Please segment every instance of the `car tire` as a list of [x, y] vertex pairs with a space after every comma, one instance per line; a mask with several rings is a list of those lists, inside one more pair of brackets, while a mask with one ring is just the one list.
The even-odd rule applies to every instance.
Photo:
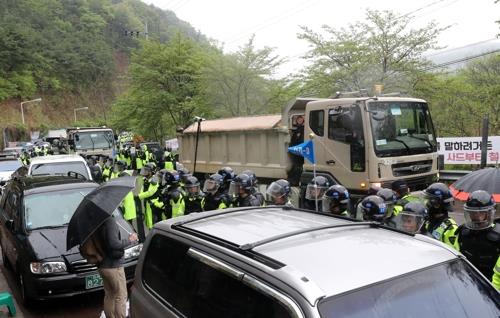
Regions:
[[12, 268], [4, 251], [5, 251], [3, 247], [2, 248], [2, 258], [3, 264], [6, 269], [10, 269]]
[[18, 272], [18, 280], [20, 292], [21, 299], [23, 304], [25, 307], [29, 307], [33, 304], [34, 300], [28, 294], [28, 290], [25, 283], [26, 282], [25, 275], [20, 269]]

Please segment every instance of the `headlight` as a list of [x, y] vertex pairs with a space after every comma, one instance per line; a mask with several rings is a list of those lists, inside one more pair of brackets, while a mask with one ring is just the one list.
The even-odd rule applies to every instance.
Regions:
[[141, 243], [139, 244], [129, 248], [125, 249], [124, 256], [125, 259], [135, 258], [139, 256], [142, 250], [143, 244]]
[[55, 273], [66, 272], [67, 270], [66, 266], [64, 262], [31, 262], [30, 265], [30, 269], [32, 273], [37, 274], [50, 274]]

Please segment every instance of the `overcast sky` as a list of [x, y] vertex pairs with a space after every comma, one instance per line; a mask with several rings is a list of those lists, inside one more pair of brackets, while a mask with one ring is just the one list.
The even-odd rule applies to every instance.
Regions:
[[299, 57], [308, 49], [306, 41], [297, 39], [297, 33], [300, 32], [299, 25], [306, 26], [316, 31], [320, 31], [320, 27], [325, 24], [335, 28], [339, 28], [364, 19], [366, 9], [391, 10], [401, 15], [409, 13], [415, 17], [412, 26], [416, 28], [423, 26], [433, 20], [443, 25], [453, 25], [439, 37], [439, 46], [454, 48], [494, 38], [500, 30], [495, 21], [500, 19], [500, 3], [494, 4], [495, 0], [424, 0], [418, 1], [396, 0], [349, 0], [345, 1], [325, 0], [169, 0], [142, 0], [145, 2], [174, 12], [181, 19], [189, 23], [203, 34], [222, 43], [226, 52], [235, 51], [247, 41], [251, 35], [255, 33], [255, 42], [258, 49], [267, 46], [276, 48], [276, 54], [288, 58], [288, 62], [279, 72], [283, 74], [296, 71], [304, 64]]

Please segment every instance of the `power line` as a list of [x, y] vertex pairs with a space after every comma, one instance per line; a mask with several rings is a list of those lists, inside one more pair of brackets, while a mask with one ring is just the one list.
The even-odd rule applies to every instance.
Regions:
[[468, 44], [464, 46], [452, 48], [441, 51], [435, 52], [431, 54], [427, 55], [425, 55], [426, 58], [438, 55], [456, 50], [462, 49], [475, 46], [481, 44], [489, 42], [496, 40], [499, 40], [496, 38], [493, 38], [485, 40], [482, 41], [469, 44]]
[[427, 68], [423, 69], [423, 71], [427, 71], [445, 67], [455, 64], [464, 62], [478, 58], [495, 53], [500, 52], [500, 48], [495, 50], [491, 51], [463, 58], [455, 60], [450, 61], [436, 65], [433, 65]]

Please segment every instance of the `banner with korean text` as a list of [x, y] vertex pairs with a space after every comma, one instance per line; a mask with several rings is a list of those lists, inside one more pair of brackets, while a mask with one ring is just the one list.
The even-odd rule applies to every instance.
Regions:
[[[438, 152], [440, 155], [444, 155], [444, 160], [445, 164], [475, 164], [479, 165], [481, 162], [481, 151], [482, 137], [447, 137], [445, 138], [437, 138], [438, 146]], [[500, 136], [488, 136], [487, 155], [487, 164], [493, 164], [500, 163]]]

